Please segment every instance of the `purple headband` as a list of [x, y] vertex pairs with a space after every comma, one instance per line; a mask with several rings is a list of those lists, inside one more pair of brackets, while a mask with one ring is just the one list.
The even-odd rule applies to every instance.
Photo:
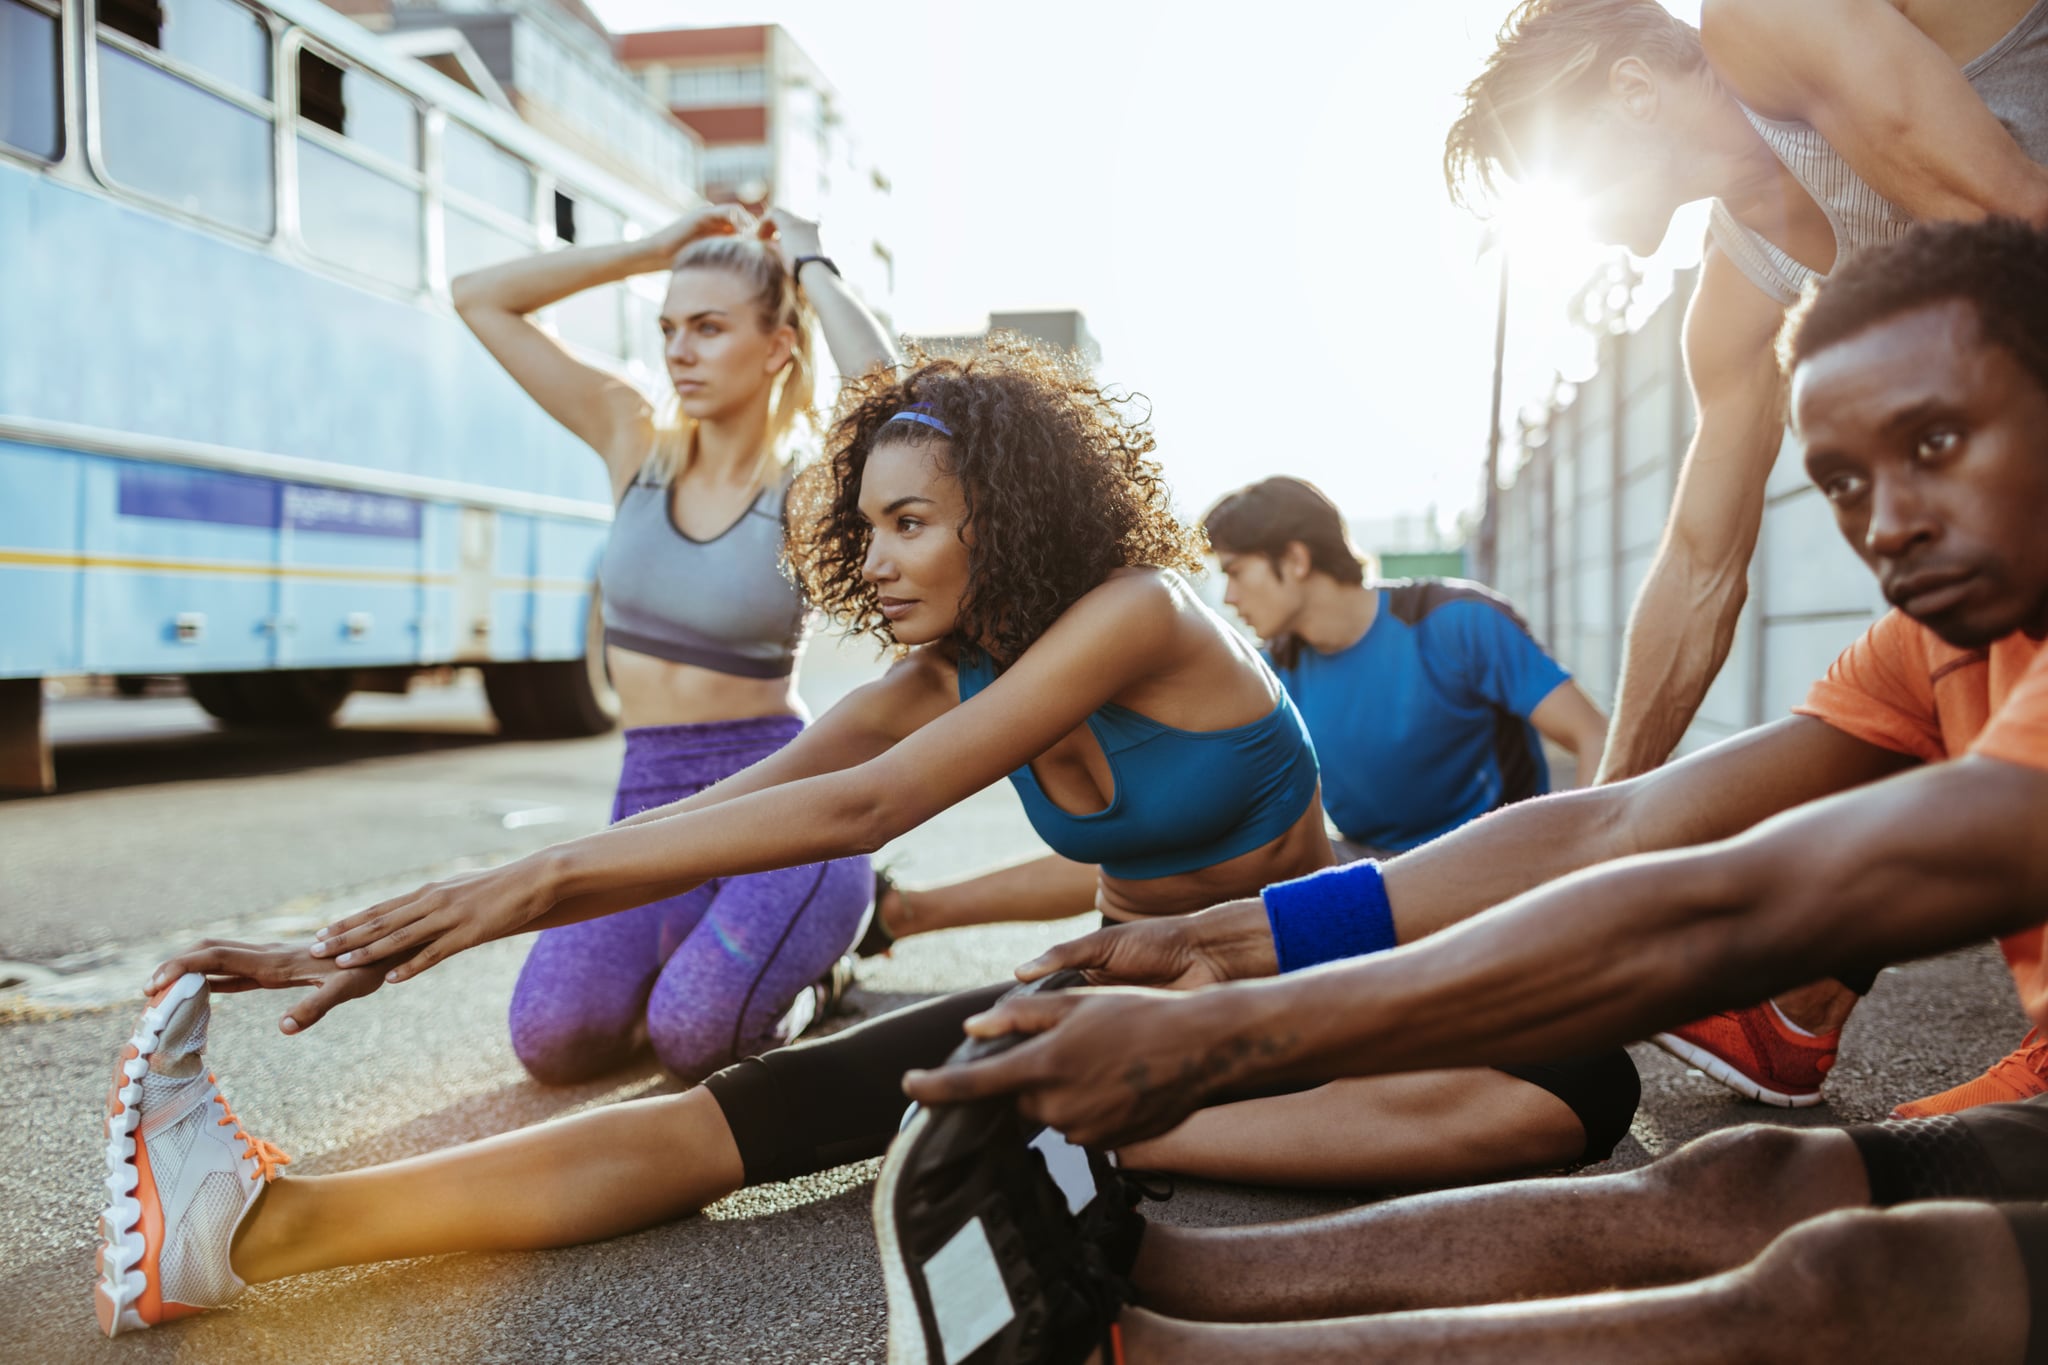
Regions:
[[883, 427], [900, 422], [913, 422], [922, 424], [935, 430], [949, 438], [954, 437], [951, 428], [931, 413], [931, 405], [927, 403], [917, 403], [908, 406], [885, 421]]

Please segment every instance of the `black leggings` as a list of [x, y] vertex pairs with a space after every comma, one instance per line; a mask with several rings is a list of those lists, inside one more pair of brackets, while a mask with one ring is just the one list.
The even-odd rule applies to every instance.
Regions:
[[[829, 1037], [778, 1049], [719, 1071], [704, 1083], [724, 1113], [740, 1154], [748, 1186], [787, 1180], [882, 1154], [898, 1131], [907, 1103], [900, 1085], [905, 1071], [939, 1066], [963, 1039], [964, 1020], [992, 1006], [1015, 983], [1005, 983], [927, 1001], [868, 1020]], [[1603, 1161], [1627, 1132], [1639, 1097], [1638, 1077], [1627, 1053], [1618, 1050], [1558, 1063], [1500, 1068], [1557, 1096], [1579, 1116], [1588, 1137], [1582, 1161]], [[1271, 1094], [1314, 1088], [1304, 1085], [1260, 1093]], [[1223, 1096], [1218, 1103], [1250, 1096]]]

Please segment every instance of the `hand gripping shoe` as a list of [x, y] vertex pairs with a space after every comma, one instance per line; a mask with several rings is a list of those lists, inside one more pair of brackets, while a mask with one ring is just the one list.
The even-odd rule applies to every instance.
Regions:
[[[1145, 1224], [1133, 1209], [1134, 1189], [1103, 1154], [1068, 1144], [1056, 1133], [1022, 1119], [1009, 1095], [986, 1100], [914, 1110], [886, 1158], [875, 1196], [875, 1217], [887, 1289], [890, 1365], [1021, 1365], [1025, 1362], [1082, 1362], [1098, 1347], [1105, 1362], [1121, 1360], [1114, 1322], [1131, 1295], [1128, 1278]], [[948, 1060], [954, 1065], [993, 1056], [1027, 1040], [1022, 1034], [963, 1043]], [[1011, 994], [1064, 989], [1086, 983], [1079, 973], [1062, 972]]]
[[233, 1237], [264, 1188], [289, 1159], [269, 1143], [246, 1135], [202, 1059], [211, 1001], [204, 976], [188, 973], [153, 997], [132, 1038], [120, 1053], [107, 1102], [104, 1132], [109, 1204], [103, 1213], [94, 1300], [99, 1325], [108, 1336], [149, 1327], [225, 1304], [246, 1287], [229, 1265]]

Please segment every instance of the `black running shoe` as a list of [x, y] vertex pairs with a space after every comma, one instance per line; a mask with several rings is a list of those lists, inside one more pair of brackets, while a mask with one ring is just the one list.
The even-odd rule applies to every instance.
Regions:
[[884, 923], [882, 913], [882, 902], [886, 895], [896, 889], [887, 871], [876, 869], [870, 911], [852, 951], [857, 958], [865, 958], [890, 954], [897, 940]]
[[[1058, 1134], [1023, 1119], [1008, 1096], [914, 1111], [888, 1154], [877, 1189], [874, 1208], [888, 1297], [890, 1365], [1078, 1365], [1100, 1347], [1105, 1361], [1117, 1359], [1113, 1323], [1131, 1297], [1128, 1276], [1144, 1226], [1124, 1181], [1102, 1154], [1068, 1144]], [[953, 1064], [989, 1057], [1025, 1041], [1023, 1034], [966, 1042], [948, 1058]], [[1062, 972], [1018, 991], [1058, 990], [1085, 983], [1079, 972]]]

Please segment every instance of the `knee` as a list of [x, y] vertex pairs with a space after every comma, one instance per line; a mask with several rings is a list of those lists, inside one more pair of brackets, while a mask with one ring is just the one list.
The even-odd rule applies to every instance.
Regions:
[[695, 1083], [739, 1059], [739, 1053], [734, 1045], [732, 1019], [722, 1020], [679, 1009], [650, 1010], [648, 1022], [649, 1041], [661, 1065], [679, 1079]]
[[1743, 1310], [1764, 1321], [1783, 1325], [1774, 1337], [1797, 1346], [1799, 1359], [1855, 1359], [1863, 1345], [1859, 1329], [1873, 1307], [1902, 1292], [1926, 1261], [1917, 1219], [1905, 1214], [1856, 1209], [1834, 1211], [1800, 1223], [1775, 1239], [1763, 1253], [1734, 1276]]
[[510, 1035], [514, 1052], [526, 1072], [537, 1082], [547, 1085], [571, 1085], [589, 1081], [620, 1067], [631, 1052], [630, 1039], [621, 1036], [614, 1030], [579, 1027], [572, 1021], [545, 1020], [515, 1011], [510, 1018]]
[[1752, 1124], [1708, 1133], [1636, 1173], [1661, 1193], [1696, 1195], [1738, 1189], [1752, 1197], [1786, 1181], [1795, 1181], [1823, 1145], [1811, 1131], [1767, 1124]]

